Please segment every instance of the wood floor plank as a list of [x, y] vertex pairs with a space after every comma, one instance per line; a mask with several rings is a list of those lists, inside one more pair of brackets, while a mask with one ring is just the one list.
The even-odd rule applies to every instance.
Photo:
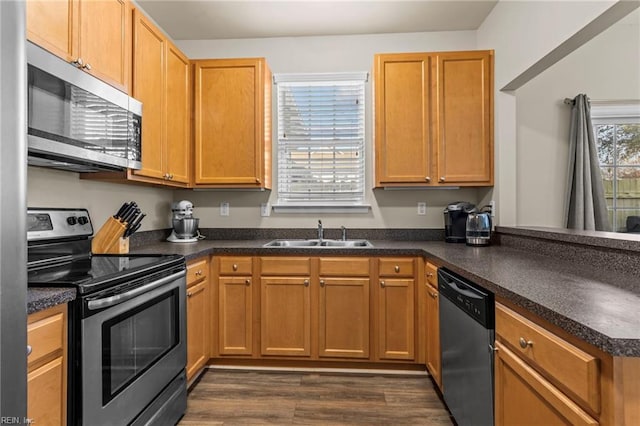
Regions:
[[211, 370], [206, 372], [189, 394], [187, 410], [179, 425], [184, 426], [240, 425], [247, 424], [283, 424], [364, 425], [453, 425], [451, 417], [436, 391], [430, 378], [426, 376], [391, 376], [371, 374], [286, 373], [227, 370]]

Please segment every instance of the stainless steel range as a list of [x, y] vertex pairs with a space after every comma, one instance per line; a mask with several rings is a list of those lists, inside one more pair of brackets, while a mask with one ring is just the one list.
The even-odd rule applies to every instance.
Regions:
[[70, 425], [171, 425], [177, 422], [186, 409], [186, 329], [185, 308], [186, 266], [183, 256], [167, 255], [90, 255], [90, 241], [93, 231], [88, 211], [83, 209], [34, 209], [28, 209], [28, 286], [33, 287], [73, 287], [77, 289], [77, 298], [69, 307], [69, 357], [68, 416]]

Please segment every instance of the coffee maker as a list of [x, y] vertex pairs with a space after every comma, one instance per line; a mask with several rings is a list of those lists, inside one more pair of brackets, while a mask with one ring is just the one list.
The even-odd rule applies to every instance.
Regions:
[[172, 221], [173, 231], [166, 241], [184, 243], [195, 242], [202, 238], [198, 230], [199, 219], [193, 217], [193, 204], [187, 200], [183, 200], [178, 202], [172, 203]]
[[476, 211], [474, 204], [462, 201], [458, 201], [450, 204], [444, 209], [445, 237], [445, 241], [452, 243], [466, 243], [466, 230], [467, 218], [469, 214]]

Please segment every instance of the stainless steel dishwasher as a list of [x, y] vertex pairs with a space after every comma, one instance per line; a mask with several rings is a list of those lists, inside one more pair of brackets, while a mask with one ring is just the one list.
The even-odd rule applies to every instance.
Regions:
[[438, 272], [438, 288], [441, 295], [439, 309], [442, 358], [442, 382], [444, 399], [458, 425], [494, 425], [493, 347], [495, 334], [494, 329], [494, 294], [445, 269], [440, 268]]

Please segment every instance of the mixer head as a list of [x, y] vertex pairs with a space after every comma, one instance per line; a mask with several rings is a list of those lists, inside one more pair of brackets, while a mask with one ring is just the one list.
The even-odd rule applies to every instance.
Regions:
[[172, 203], [172, 210], [173, 218], [175, 219], [188, 218], [192, 218], [193, 214], [193, 205], [190, 201], [186, 200], [181, 201]]

